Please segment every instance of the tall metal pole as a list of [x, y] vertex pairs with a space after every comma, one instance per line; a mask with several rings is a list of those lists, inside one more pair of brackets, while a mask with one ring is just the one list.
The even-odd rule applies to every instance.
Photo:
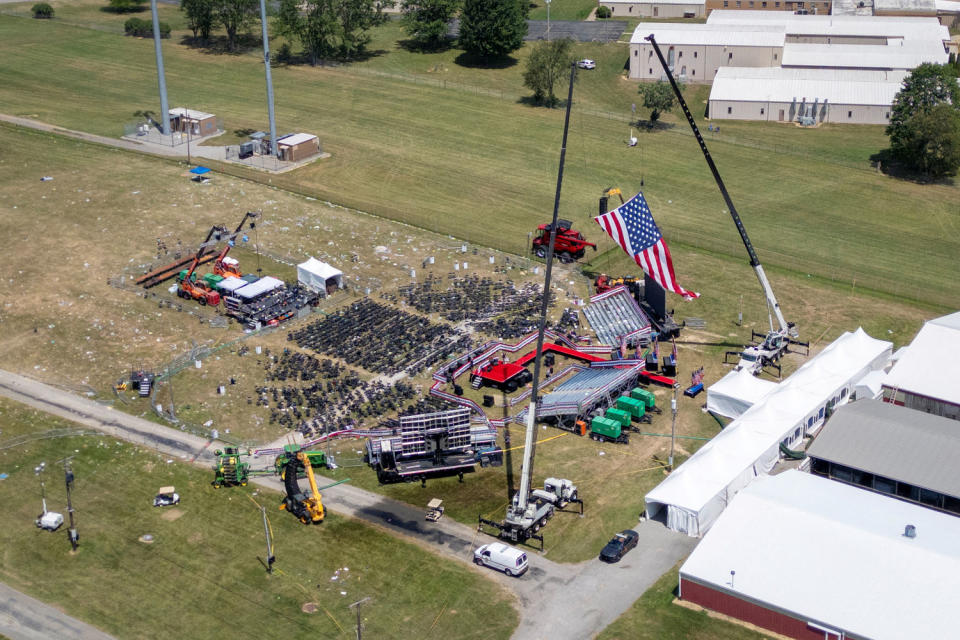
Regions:
[[533, 476], [533, 463], [535, 451], [535, 441], [536, 411], [539, 389], [540, 374], [546, 318], [549, 304], [553, 257], [557, 231], [558, 215], [572, 101], [572, 96], [577, 64], [571, 62], [571, 68], [563, 134], [549, 243], [547, 247], [545, 281], [538, 326], [538, 332], [534, 370], [525, 444], [518, 506], [525, 509]]
[[161, 112], [160, 116], [161, 132], [165, 135], [170, 135], [169, 110], [162, 53], [158, 14], [157, 11], [157, 0], [151, 0], [152, 21], [159, 89], [161, 105]]
[[362, 640], [362, 629], [360, 609], [361, 605], [371, 599], [370, 597], [366, 597], [358, 601], [353, 603], [348, 606], [351, 608], [356, 608], [357, 615], [356, 630], [357, 636], [357, 640]]
[[262, 30], [263, 54], [265, 70], [269, 124], [270, 130], [270, 151], [272, 156], [277, 157], [277, 132], [275, 119], [274, 102], [268, 36], [268, 30], [265, 0], [260, 0], [260, 7]]
[[550, 8], [551, 0], [545, 0], [546, 5], [547, 9], [547, 40], [549, 43], [551, 34], [550, 25]]
[[64, 470], [70, 528], [69, 529], [69, 538], [73, 551], [77, 550], [79, 537], [76, 529], [74, 511], [72, 505], [71, 492], [74, 479], [74, 475], [68, 458], [64, 460]]
[[672, 422], [671, 427], [671, 445], [668, 463], [670, 471], [672, 472], [674, 468], [675, 431], [676, 419], [678, 409], [677, 406], [677, 393], [679, 388], [679, 384], [675, 383], [673, 387], [673, 396], [671, 399]]

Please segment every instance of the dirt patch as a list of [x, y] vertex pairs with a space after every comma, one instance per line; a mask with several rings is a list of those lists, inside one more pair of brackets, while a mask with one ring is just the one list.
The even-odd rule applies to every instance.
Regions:
[[311, 614], [315, 613], [318, 609], [317, 604], [312, 602], [307, 602], [302, 605], [301, 609], [304, 613]]
[[180, 510], [175, 508], [173, 509], [167, 510], [162, 513], [161, 518], [166, 521], [170, 521], [171, 522], [177, 520], [185, 514]]

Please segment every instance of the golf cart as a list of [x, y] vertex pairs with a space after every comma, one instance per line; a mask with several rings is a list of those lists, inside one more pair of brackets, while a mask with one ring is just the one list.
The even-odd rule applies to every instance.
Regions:
[[424, 519], [433, 522], [437, 522], [442, 516], [444, 512], [444, 508], [442, 505], [442, 499], [434, 498], [427, 504], [428, 510]]
[[160, 488], [153, 502], [153, 506], [157, 507], [166, 506], [170, 506], [178, 504], [180, 500], [180, 496], [175, 491], [175, 486], [166, 486]]

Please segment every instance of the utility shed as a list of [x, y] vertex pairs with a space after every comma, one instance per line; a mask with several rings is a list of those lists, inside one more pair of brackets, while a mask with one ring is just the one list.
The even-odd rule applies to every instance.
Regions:
[[199, 136], [205, 136], [214, 134], [217, 130], [216, 115], [186, 108], [178, 107], [169, 110], [172, 130]]
[[339, 270], [326, 263], [312, 257], [297, 266], [298, 281], [302, 284], [324, 297], [343, 287], [343, 273]]
[[296, 133], [278, 139], [277, 144], [279, 153], [282, 160], [290, 162], [297, 162], [303, 160], [319, 153], [319, 138], [315, 135], [304, 133]]
[[[755, 483], [738, 495], [680, 569], [680, 598], [793, 638], [816, 640], [846, 638], [896, 639], [957, 637], [956, 598], [960, 590], [960, 519], [791, 469]], [[913, 526], [914, 538], [904, 535], [908, 524]]]
[[960, 421], [960, 311], [926, 322], [912, 342], [890, 371], [883, 385], [886, 398], [906, 407]]
[[839, 408], [807, 450], [812, 473], [960, 516], [960, 475], [956, 469], [956, 462], [960, 457], [960, 425], [955, 421], [875, 400], [862, 400]]
[[604, 6], [610, 9], [613, 18], [652, 17], [663, 18], [702, 18], [705, 14], [705, 0], [599, 0], [598, 6]]
[[791, 69], [779, 67], [763, 68], [721, 68], [716, 75], [709, 97], [709, 115], [712, 120], [728, 119], [790, 122], [809, 117], [813, 123], [826, 122], [860, 124], [887, 124], [893, 99], [901, 87], [907, 71], [879, 71], [824, 69]]

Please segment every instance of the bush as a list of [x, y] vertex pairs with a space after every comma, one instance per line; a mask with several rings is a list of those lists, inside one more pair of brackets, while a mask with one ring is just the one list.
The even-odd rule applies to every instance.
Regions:
[[54, 10], [50, 4], [46, 3], [38, 3], [33, 5], [31, 9], [34, 18], [41, 19], [52, 19], [54, 16]]
[[609, 7], [603, 6], [599, 6], [596, 12], [596, 17], [599, 19], [607, 19], [611, 17], [611, 11]]
[[146, 7], [144, 7], [145, 0], [109, 0], [106, 10], [116, 13], [128, 13], [143, 11]]
[[[125, 33], [132, 36], [153, 38], [152, 20], [146, 20], [134, 17], [127, 20], [124, 25]], [[161, 38], [169, 38], [171, 30], [170, 25], [164, 22], [160, 22], [159, 27]]]

